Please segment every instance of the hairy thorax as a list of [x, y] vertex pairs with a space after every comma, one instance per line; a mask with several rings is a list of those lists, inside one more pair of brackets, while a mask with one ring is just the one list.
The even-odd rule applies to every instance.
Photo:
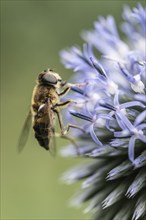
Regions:
[[33, 92], [32, 101], [32, 113], [37, 113], [39, 108], [40, 108], [40, 106], [48, 101], [50, 102], [51, 107], [55, 106], [55, 105], [59, 100], [58, 94], [57, 93], [54, 87], [52, 86], [36, 85]]

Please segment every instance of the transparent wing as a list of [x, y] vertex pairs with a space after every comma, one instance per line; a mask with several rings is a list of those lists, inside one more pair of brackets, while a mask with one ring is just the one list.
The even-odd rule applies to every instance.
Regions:
[[18, 147], [17, 145], [18, 152], [22, 152], [23, 149], [27, 141], [31, 125], [31, 118], [32, 116], [31, 111], [29, 111], [26, 118], [22, 129], [20, 135], [18, 142]]
[[56, 155], [56, 142], [55, 131], [55, 129], [53, 134], [50, 138], [49, 150], [51, 155], [54, 156]]

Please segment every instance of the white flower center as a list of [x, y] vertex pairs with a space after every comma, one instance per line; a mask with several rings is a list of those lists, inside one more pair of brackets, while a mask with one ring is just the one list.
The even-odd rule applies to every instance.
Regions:
[[98, 118], [95, 123], [95, 126], [100, 128], [104, 128], [105, 126], [105, 120], [101, 118]]
[[108, 81], [107, 88], [108, 92], [112, 95], [113, 95], [117, 92], [118, 88], [118, 85], [116, 84], [112, 81]]
[[140, 93], [144, 93], [144, 90], [145, 86], [141, 80], [139, 81], [138, 81], [134, 84], [131, 83], [131, 87], [135, 92]]
[[139, 135], [143, 135], [144, 134], [142, 130], [138, 130], [137, 128], [134, 128], [132, 131], [137, 138]]

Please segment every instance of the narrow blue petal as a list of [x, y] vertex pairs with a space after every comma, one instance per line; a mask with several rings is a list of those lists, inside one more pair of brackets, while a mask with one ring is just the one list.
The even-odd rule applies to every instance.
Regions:
[[81, 113], [79, 113], [73, 110], [68, 111], [70, 112], [70, 114], [76, 117], [83, 119], [83, 120], [92, 121], [92, 118], [88, 116]]
[[122, 138], [125, 137], [130, 137], [131, 135], [131, 133], [127, 130], [128, 131], [123, 130], [125, 131], [120, 131], [114, 132], [114, 137]]
[[110, 114], [98, 114], [98, 118], [101, 118], [110, 120], [114, 120], [114, 118], [110, 115], [112, 114], [108, 115]]
[[127, 146], [128, 140], [127, 142], [127, 137], [126, 139], [122, 138], [123, 139], [117, 138], [113, 139], [110, 143], [110, 145], [113, 147], [123, 147]]
[[146, 119], [146, 110], [143, 111], [143, 112], [138, 115], [134, 123], [135, 127], [136, 126], [142, 122]]
[[105, 102], [104, 100], [100, 100], [99, 103], [99, 105], [106, 108], [111, 110], [116, 111], [116, 108], [110, 104]]
[[[112, 128], [110, 128], [110, 121], [112, 120], [108, 119], [106, 121], [106, 127], [109, 131], [113, 132], [116, 131]], [[110, 112], [111, 119], [114, 114], [114, 111]]]
[[134, 152], [135, 142], [136, 138], [133, 136], [132, 136], [129, 141], [129, 145], [128, 150], [129, 159], [133, 162], [134, 160]]
[[96, 143], [100, 146], [102, 146], [103, 145], [97, 137], [97, 136], [94, 131], [94, 126], [93, 123], [90, 127], [90, 134], [92, 138], [95, 142]]
[[117, 91], [114, 97], [114, 104], [115, 106], [119, 106], [119, 98], [118, 100], [119, 96], [119, 91]]
[[94, 68], [96, 69], [98, 73], [99, 73], [103, 76], [107, 78], [107, 75], [104, 69], [103, 68], [100, 63], [92, 59], [94, 58], [90, 57], [90, 59]]
[[143, 6], [139, 4], [138, 6], [140, 6], [138, 8], [134, 8], [134, 11], [133, 16], [139, 21], [140, 25], [142, 25], [143, 30], [145, 31], [146, 29], [146, 10], [143, 9], [145, 8], [141, 7]]
[[138, 131], [139, 130], [143, 130], [142, 129], [146, 128], [146, 123], [143, 123], [137, 126]]
[[138, 101], [130, 101], [132, 102], [127, 102], [123, 104], [120, 105], [121, 109], [124, 108], [133, 107], [134, 106], [138, 106], [144, 108], [146, 107], [144, 104]]
[[121, 119], [121, 117], [120, 119], [116, 113], [115, 115], [117, 122], [121, 129], [126, 130], [127, 130], [127, 126], [126, 128], [125, 124]]
[[117, 114], [122, 121], [123, 121], [125, 125], [128, 129], [130, 131], [134, 129], [134, 127], [128, 119], [124, 114], [121, 113], [123, 112], [118, 112]]
[[139, 139], [145, 143], [146, 143], [146, 136], [144, 135], [140, 135], [139, 133]]
[[129, 82], [134, 84], [136, 81], [134, 77], [129, 73], [127, 69], [123, 67], [119, 64], [119, 67], [121, 71], [126, 78]]
[[78, 87], [71, 87], [71, 90], [81, 94], [82, 95], [84, 95], [84, 90], [83, 90]]
[[146, 103], [146, 95], [142, 94], [137, 94], [133, 96], [135, 97], [134, 98], [145, 103]]

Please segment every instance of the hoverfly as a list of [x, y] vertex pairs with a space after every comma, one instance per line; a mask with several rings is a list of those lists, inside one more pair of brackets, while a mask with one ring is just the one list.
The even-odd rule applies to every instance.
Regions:
[[[54, 123], [55, 125], [55, 118], [57, 114], [57, 116], [61, 132], [60, 136], [65, 138], [68, 139], [74, 143], [74, 141], [69, 137], [64, 134], [69, 130], [70, 127], [77, 128], [81, 130], [83, 130], [83, 129], [75, 125], [69, 124], [66, 129], [64, 128], [61, 117], [60, 112], [60, 106], [63, 106], [68, 104], [71, 102], [75, 102], [72, 100], [68, 100], [64, 102], [60, 102], [60, 96], [64, 95], [65, 94], [69, 91], [71, 87], [67, 85], [67, 82], [62, 80], [62, 79], [59, 74], [50, 69], [48, 69], [41, 72], [38, 76], [37, 81], [33, 91], [32, 96], [31, 108], [28, 114], [23, 127], [18, 144], [18, 151], [22, 151], [23, 147], [25, 146], [31, 125], [31, 118], [32, 120], [32, 126], [34, 131], [35, 137], [37, 140], [40, 146], [47, 150], [50, 150], [51, 142], [52, 138], [54, 138], [55, 134]], [[64, 90], [60, 92], [60, 90], [62, 87]], [[81, 85], [79, 84], [73, 84], [76, 86]]]

